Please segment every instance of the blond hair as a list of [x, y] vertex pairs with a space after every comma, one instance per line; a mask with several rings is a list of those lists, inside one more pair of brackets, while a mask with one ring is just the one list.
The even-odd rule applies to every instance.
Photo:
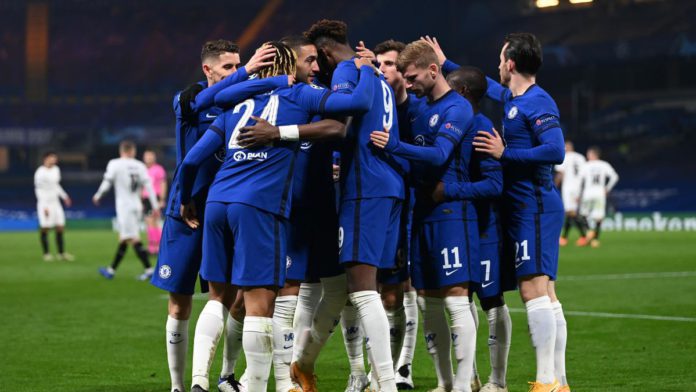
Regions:
[[435, 63], [439, 69], [439, 64], [437, 56], [433, 49], [425, 42], [419, 40], [409, 43], [399, 54], [397, 60], [397, 68], [403, 73], [408, 66], [413, 65], [418, 68], [426, 68]]
[[276, 50], [273, 65], [267, 67], [259, 71], [258, 74], [260, 78], [264, 78], [281, 75], [295, 75], [296, 71], [297, 54], [289, 46], [277, 41], [265, 42], [264, 45], [270, 45]]

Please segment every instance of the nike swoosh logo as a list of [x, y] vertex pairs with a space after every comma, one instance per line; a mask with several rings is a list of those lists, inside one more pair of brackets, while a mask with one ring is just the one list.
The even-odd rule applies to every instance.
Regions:
[[518, 263], [516, 261], [515, 266], [516, 269], [520, 267], [523, 263], [524, 264], [525, 261], [520, 261], [522, 262]]
[[447, 277], [448, 276], [449, 276], [458, 271], [458, 269], [456, 269], [452, 271], [447, 271], [445, 272]]
[[495, 282], [496, 281], [492, 281], [486, 284], [482, 284], [481, 287], [484, 288], [488, 287], [489, 286]]
[[211, 115], [210, 113], [206, 113], [206, 118], [213, 119], [217, 117], [217, 115]]
[[184, 339], [182, 339], [177, 341], [171, 340], [169, 340], [169, 343], [172, 344], [178, 344], [184, 341], [182, 340]]
[[358, 339], [357, 335], [356, 337], [351, 338], [347, 338], [345, 339], [349, 342], [356, 341], [354, 340]]
[[293, 348], [293, 345], [285, 346], [284, 344], [283, 349], [288, 349]]

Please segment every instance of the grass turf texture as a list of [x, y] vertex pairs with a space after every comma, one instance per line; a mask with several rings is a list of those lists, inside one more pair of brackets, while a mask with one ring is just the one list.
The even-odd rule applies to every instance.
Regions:
[[[42, 262], [37, 233], [0, 233], [0, 306], [4, 314], [0, 327], [0, 389], [10, 391], [169, 391], [169, 381], [163, 331], [166, 318], [166, 294], [150, 285], [133, 279], [142, 269], [131, 248], [113, 281], [107, 281], [97, 274], [97, 268], [110, 262], [116, 247], [116, 234], [98, 230], [85, 231], [73, 230], [66, 233], [67, 249], [77, 256], [76, 262]], [[696, 233], [649, 233], [605, 233], [599, 249], [562, 247], [558, 292], [566, 311], [577, 311], [688, 317], [691, 321], [646, 320], [567, 315], [569, 334], [567, 369], [573, 391], [696, 391], [696, 297], [696, 276], [657, 278], [563, 280], [563, 276], [696, 271]], [[508, 293], [507, 300], [513, 311], [513, 337], [509, 363], [508, 382], [510, 391], [527, 391], [526, 381], [533, 380], [535, 364], [522, 305], [516, 293]], [[330, 340], [317, 365], [318, 385], [322, 391], [343, 391], [349, 372], [340, 332]], [[418, 392], [437, 385], [420, 333], [413, 371]], [[488, 376], [487, 327], [485, 315], [480, 313], [477, 359], [482, 380]], [[190, 326], [190, 342], [192, 346], [196, 318], [205, 302], [202, 297], [197, 297]], [[221, 345], [212, 368], [211, 385], [215, 384], [221, 364]], [[190, 382], [190, 348], [186, 381]], [[243, 358], [237, 366], [239, 376], [243, 370]]]

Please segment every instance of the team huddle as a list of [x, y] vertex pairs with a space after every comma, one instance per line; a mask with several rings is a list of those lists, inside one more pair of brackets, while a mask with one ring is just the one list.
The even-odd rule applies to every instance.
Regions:
[[[554, 166], [564, 162], [564, 142], [556, 103], [534, 80], [542, 63], [541, 44], [531, 33], [508, 34], [500, 53], [500, 82], [487, 77], [478, 69], [448, 61], [436, 40], [428, 37], [406, 44], [389, 39], [370, 50], [361, 41], [355, 50], [349, 44], [345, 22], [321, 19], [301, 35], [265, 43], [243, 67], [235, 44], [222, 40], [207, 42], [200, 57], [207, 80], [191, 85], [175, 96], [177, 167], [165, 211], [165, 221], [152, 283], [170, 293], [166, 340], [172, 390], [183, 392], [192, 297], [198, 279], [210, 296], [195, 325], [191, 391], [209, 391], [211, 364], [220, 337], [224, 340], [223, 368], [217, 386], [220, 391], [265, 391], [273, 365], [276, 391], [317, 391], [315, 365], [324, 345], [340, 323], [351, 369], [346, 391], [414, 389], [411, 365], [417, 338], [418, 310], [422, 313], [425, 341], [438, 380], [432, 391], [507, 391], [506, 371], [512, 324], [502, 293], [518, 289], [525, 304], [538, 371], [529, 391], [570, 391], [565, 374], [566, 321], [555, 288], [564, 205], [554, 182]], [[487, 316], [492, 374], [482, 386], [474, 365], [478, 314], [472, 298], [475, 292]], [[503, 130], [499, 133], [478, 108], [485, 97], [504, 104]], [[242, 348], [246, 358], [245, 372], [238, 380], [233, 372]], [[153, 210], [159, 206], [153, 188], [145, 181]], [[123, 168], [141, 175], [145, 167]], [[371, 367], [366, 374], [363, 344]], [[109, 188], [103, 183], [94, 201]]]

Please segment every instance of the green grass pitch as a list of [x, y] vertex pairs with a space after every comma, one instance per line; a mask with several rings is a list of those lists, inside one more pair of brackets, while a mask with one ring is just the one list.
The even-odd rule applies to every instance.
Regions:
[[[97, 268], [108, 263], [115, 252], [116, 234], [101, 230], [71, 230], [66, 235], [67, 247], [78, 259], [74, 262], [42, 262], [37, 233], [0, 233], [0, 307], [4, 316], [0, 326], [0, 391], [168, 391], [169, 385], [163, 330], [166, 317], [166, 294], [150, 285], [133, 279], [142, 270], [130, 248], [114, 281], [107, 281], [97, 274]], [[567, 359], [568, 375], [573, 391], [696, 391], [696, 233], [648, 233], [605, 233], [599, 249], [568, 247], [562, 249], [558, 292], [565, 309], [569, 332]], [[516, 293], [508, 293], [507, 298], [512, 311], [513, 335], [508, 377], [510, 392], [527, 391], [526, 382], [534, 378], [534, 360], [522, 305]], [[340, 333], [331, 339], [318, 364], [319, 388], [323, 391], [342, 391], [349, 373]], [[424, 391], [435, 386], [434, 372], [419, 335], [414, 371], [417, 390]], [[485, 314], [480, 313], [477, 360], [482, 379], [488, 375]], [[203, 297], [197, 298], [190, 327], [191, 343], [196, 318], [204, 303]], [[216, 379], [221, 365], [220, 349], [212, 368], [212, 378]], [[238, 375], [242, 372], [243, 362], [238, 364]]]

